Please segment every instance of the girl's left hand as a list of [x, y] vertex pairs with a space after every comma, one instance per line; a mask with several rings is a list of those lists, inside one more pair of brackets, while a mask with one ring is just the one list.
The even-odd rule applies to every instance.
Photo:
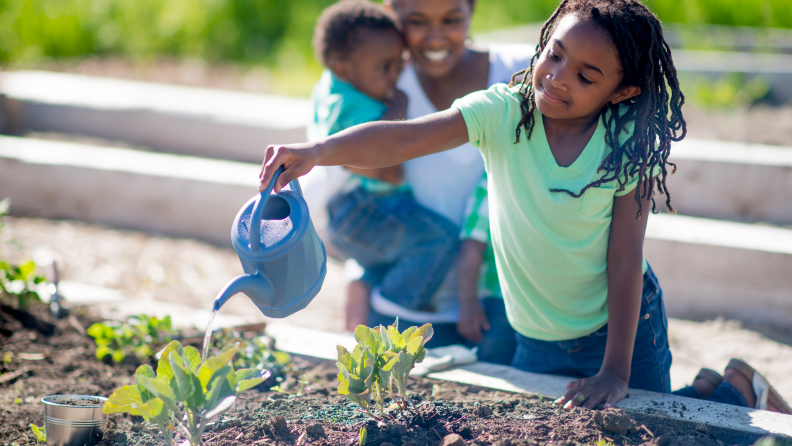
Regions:
[[592, 409], [599, 404], [605, 402], [605, 408], [610, 408], [618, 401], [622, 399], [626, 396], [628, 388], [628, 382], [618, 375], [612, 372], [605, 370], [601, 370], [595, 376], [588, 378], [583, 378], [569, 383], [565, 395], [555, 401], [555, 405], [563, 405], [564, 409], [569, 410], [581, 405], [588, 409]]

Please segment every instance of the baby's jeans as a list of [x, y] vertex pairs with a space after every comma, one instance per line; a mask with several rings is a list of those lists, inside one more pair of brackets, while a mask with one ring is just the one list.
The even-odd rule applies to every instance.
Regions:
[[[639, 320], [632, 358], [629, 387], [665, 393], [670, 393], [670, 369], [672, 358], [669, 348], [667, 322], [661, 288], [650, 266], [643, 276], [643, 288]], [[530, 372], [562, 375], [580, 378], [593, 376], [599, 372], [604, 358], [608, 324], [594, 332], [575, 339], [559, 341], [544, 341], [530, 338], [517, 334], [518, 345], [512, 365], [518, 369]]]
[[387, 194], [373, 193], [358, 187], [350, 192], [336, 196], [328, 204], [330, 219], [330, 241], [342, 253], [356, 260], [365, 269], [364, 280], [375, 276], [377, 280], [369, 285], [379, 285], [383, 296], [400, 305], [413, 310], [424, 310], [454, 261], [459, 243], [457, 226], [442, 216], [418, 204], [409, 192], [399, 191]]

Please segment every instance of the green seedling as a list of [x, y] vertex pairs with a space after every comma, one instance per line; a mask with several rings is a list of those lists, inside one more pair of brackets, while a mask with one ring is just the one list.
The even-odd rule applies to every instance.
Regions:
[[37, 442], [44, 443], [46, 443], [47, 439], [46, 434], [46, 430], [45, 426], [39, 427], [34, 424], [30, 424], [30, 428], [36, 438]]
[[133, 355], [139, 363], [147, 362], [153, 356], [155, 348], [159, 348], [171, 341], [174, 334], [170, 316], [160, 319], [155, 317], [142, 314], [128, 317], [123, 323], [108, 321], [91, 324], [86, 333], [93, 337], [97, 346], [96, 357], [101, 360], [107, 356], [117, 363], [121, 363], [128, 355]]
[[366, 442], [367, 438], [367, 430], [366, 426], [362, 426], [359, 433], [359, 446], [364, 446]]
[[202, 363], [199, 350], [190, 346], [184, 347], [177, 341], [171, 341], [161, 353], [156, 372], [148, 365], [139, 366], [135, 374], [136, 385], [122, 387], [115, 390], [103, 408], [105, 414], [125, 412], [142, 417], [147, 421], [158, 426], [168, 446], [173, 445], [174, 433], [182, 436], [193, 446], [197, 446], [209, 420], [229, 409], [233, 405], [238, 394], [259, 384], [268, 378], [270, 372], [259, 369], [234, 369], [233, 358], [240, 348], [239, 344], [231, 345], [215, 356], [211, 356]]
[[398, 396], [393, 392], [393, 383], [396, 384], [402, 408], [408, 409], [407, 399], [406, 382], [410, 372], [416, 363], [421, 362], [425, 356], [424, 346], [434, 333], [430, 323], [420, 327], [410, 327], [401, 334], [398, 330], [398, 318], [393, 325], [387, 328], [380, 326], [378, 330], [359, 325], [355, 330], [355, 339], [359, 342], [351, 352], [341, 345], [337, 345], [338, 355], [337, 366], [339, 370], [338, 378], [339, 382], [338, 392], [358, 404], [371, 418], [379, 419], [371, 413], [370, 402], [373, 399], [381, 415], [385, 416], [384, 391], [388, 391], [395, 402]]
[[[16, 299], [17, 304], [20, 308], [24, 308], [32, 301], [41, 301], [40, 297], [36, 289], [38, 285], [46, 281], [44, 277], [36, 275], [36, 264], [31, 259], [19, 265], [14, 265], [8, 262], [0, 260], [0, 301], [11, 299]], [[10, 204], [10, 200], [6, 198], [0, 201], [0, 231], [3, 227], [2, 217], [8, 215]]]

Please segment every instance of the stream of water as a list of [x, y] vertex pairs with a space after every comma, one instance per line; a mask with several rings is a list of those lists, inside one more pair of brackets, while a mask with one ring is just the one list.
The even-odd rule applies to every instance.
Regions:
[[202, 363], [206, 361], [208, 354], [210, 344], [210, 340], [212, 332], [213, 327], [213, 323], [216, 315], [220, 308], [214, 308], [210, 316], [208, 324], [204, 338], [201, 359], [202, 359]]

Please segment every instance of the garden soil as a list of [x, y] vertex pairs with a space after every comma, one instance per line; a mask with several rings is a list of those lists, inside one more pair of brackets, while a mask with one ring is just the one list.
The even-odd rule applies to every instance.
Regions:
[[[481, 445], [504, 446], [560, 444], [679, 445], [705, 445], [752, 444], [756, 436], [634, 411], [577, 409], [568, 412], [558, 408], [549, 399], [534, 395], [514, 394], [484, 388], [428, 379], [410, 379], [409, 387], [415, 407], [402, 412], [392, 411], [392, 416], [383, 422], [370, 419], [345, 398], [335, 394], [336, 368], [331, 362], [296, 358], [309, 381], [302, 396], [266, 391], [251, 390], [241, 395], [232, 409], [213, 420], [202, 439], [205, 445], [297, 445], [358, 445], [361, 428], [366, 427], [368, 446], [448, 446]], [[115, 388], [133, 383], [134, 365], [111, 365], [96, 360], [93, 342], [83, 331], [95, 320], [76, 311], [56, 322], [43, 304], [36, 304], [24, 310], [7, 305], [0, 306], [0, 343], [7, 354], [0, 369], [0, 445], [35, 445], [36, 441], [29, 424], [44, 425], [41, 397], [52, 394], [73, 394], [109, 396]], [[108, 428], [102, 446], [152, 446], [164, 444], [157, 430], [139, 418], [123, 414], [109, 415]]]

